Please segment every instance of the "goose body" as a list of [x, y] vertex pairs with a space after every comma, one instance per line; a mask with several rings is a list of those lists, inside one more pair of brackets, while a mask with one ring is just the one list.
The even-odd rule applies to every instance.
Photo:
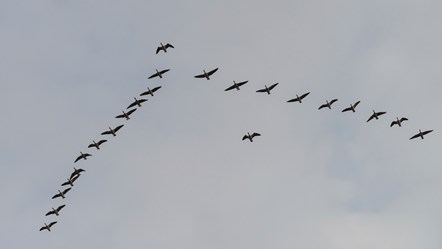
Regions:
[[66, 182], [62, 183], [61, 186], [65, 186], [70, 185], [71, 187], [75, 185], [73, 183], [79, 178], [80, 174], [80, 173], [73, 175], [72, 178], [68, 178]]
[[297, 102], [302, 103], [302, 100], [307, 96], [311, 93], [310, 92], [306, 92], [308, 93], [303, 94], [300, 96], [296, 95], [296, 98], [291, 99], [287, 101], [288, 103], [293, 102]]
[[128, 120], [130, 119], [130, 115], [137, 110], [136, 108], [131, 110], [130, 109], [127, 113], [123, 111], [121, 112], [124, 114], [118, 115], [114, 118], [126, 118], [124, 119]]
[[249, 81], [245, 81], [237, 83], [238, 82], [233, 81], [234, 84], [226, 89], [224, 90], [227, 91], [234, 89], [239, 90], [240, 90], [240, 86], [241, 86], [247, 83]]
[[326, 107], [330, 109], [331, 109], [331, 105], [337, 101], [339, 100], [337, 99], [333, 99], [329, 102], [330, 101], [326, 100], [326, 103], [320, 106], [318, 109], [319, 110]]
[[146, 99], [139, 99], [139, 100], [134, 97], [134, 102], [133, 102], [126, 108], [128, 109], [137, 105], [139, 107], [141, 107], [141, 103], [145, 102], [146, 101], [148, 100]]
[[154, 96], [154, 92], [155, 92], [161, 88], [161, 86], [159, 86], [152, 89], [148, 88], [146, 89], [148, 90], [140, 94], [140, 96], [149, 95]]
[[40, 228], [40, 230], [38, 231], [47, 230], [50, 232], [52, 230], [50, 230], [53, 225], [57, 223], [55, 220], [54, 222], [52, 222], [49, 224], [44, 223], [44, 226]]
[[61, 209], [65, 207], [65, 205], [62, 205], [60, 206], [55, 209], [52, 207], [52, 210], [47, 213], [46, 213], [45, 217], [46, 216], [54, 214], [57, 216], [58, 216]]
[[249, 131], [247, 134], [243, 136], [242, 140], [249, 139], [251, 143], [252, 141], [253, 143], [253, 138], [257, 136], [261, 136], [261, 134], [257, 133], [250, 134]]
[[92, 155], [88, 153], [84, 153], [84, 155], [81, 151], [80, 153], [80, 156], [77, 157], [74, 162], [75, 163], [81, 159], [87, 160], [87, 157], [92, 156]]
[[355, 112], [355, 109], [360, 102], [361, 101], [357, 101], [356, 103], [350, 105], [350, 107], [343, 109], [342, 112], [345, 112], [350, 111]]
[[93, 139], [93, 143], [88, 145], [88, 149], [89, 148], [95, 147], [98, 151], [100, 149], [100, 145], [108, 141], [106, 140], [101, 140], [97, 142], [96, 143]]
[[432, 132], [434, 130], [430, 130], [424, 131], [422, 132], [419, 128], [419, 133], [418, 133], [410, 138], [410, 140], [416, 138], [421, 137], [419, 138], [424, 139], [424, 135], [425, 135]]
[[150, 79], [156, 77], [162, 78], [163, 77], [162, 75], [170, 70], [171, 69], [166, 69], [159, 71], [156, 69], [156, 73], [155, 73], [148, 77], [148, 79]]
[[174, 46], [168, 43], [165, 45], [164, 46], [161, 42], [160, 45], [157, 49], [156, 52], [157, 55], [161, 50], [164, 51], [166, 53], [167, 53], [167, 49], [170, 48], [174, 48]]
[[63, 199], [65, 198], [66, 193], [70, 191], [71, 189], [72, 188], [68, 188], [62, 191], [58, 190], [59, 193], [54, 195], [52, 198], [53, 199], [60, 197]]
[[276, 87], [279, 83], [276, 83], [274, 84], [269, 87], [268, 88], [265, 84], [265, 88], [257, 90], [256, 92], [265, 92], [269, 95], [272, 89]]
[[118, 126], [113, 129], [110, 127], [109, 126], [109, 131], [104, 131], [106, 132], [101, 133], [101, 135], [111, 135], [116, 136], [116, 132], [124, 126], [125, 125], [120, 125]]
[[218, 69], [219, 68], [216, 68], [212, 70], [208, 72], [207, 73], [204, 69], [203, 72], [203, 74], [197, 75], [193, 77], [197, 78], [207, 78], [205, 79], [210, 80], [210, 76], [214, 74]]
[[400, 127], [402, 126], [402, 122], [405, 121], [409, 120], [408, 119], [404, 117], [403, 116], [400, 120], [397, 116], [396, 119], [396, 120], [391, 123], [390, 127], [395, 126], [393, 125], [398, 125]]
[[376, 120], [380, 118], [378, 117], [387, 113], [385, 112], [375, 112], [373, 109], [373, 114], [371, 115], [367, 121], [368, 122], [374, 118], [375, 118]]
[[70, 179], [72, 179], [77, 176], [77, 177], [80, 176], [81, 172], [85, 172], [85, 170], [80, 168], [78, 169], [77, 170], [74, 166], [74, 170], [71, 174], [70, 177]]

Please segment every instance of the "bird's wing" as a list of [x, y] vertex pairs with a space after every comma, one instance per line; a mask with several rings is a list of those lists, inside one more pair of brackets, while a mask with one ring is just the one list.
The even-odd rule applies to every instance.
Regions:
[[359, 101], [358, 101], [354, 104], [354, 108], [356, 108], [359, 103], [361, 102]]
[[137, 105], [137, 103], [135, 102], [131, 103], [127, 108], [128, 109]]
[[217, 68], [213, 69], [212, 71], [210, 71], [207, 73], [209, 76], [215, 73], [218, 69], [219, 68]]
[[346, 108], [341, 111], [344, 112], [345, 112], [353, 110], [349, 107], [350, 108]]
[[69, 185], [71, 184], [67, 181], [61, 184], [61, 186], [64, 186]]
[[249, 137], [246, 135], [244, 135], [242, 139], [243, 140], [247, 139]]
[[404, 117], [403, 117], [399, 120], [402, 122], [403, 121], [407, 121], [408, 119]]
[[237, 83], [237, 86], [241, 86], [247, 83], [248, 83], [248, 81], [245, 81]]
[[77, 157], [74, 162], [75, 163], [81, 159], [82, 157], [82, 155], [81, 155]]
[[142, 99], [138, 100], [138, 103], [142, 103], [147, 101], [147, 99]]
[[334, 99], [329, 102], [331, 106], [334, 102], [338, 101], [338, 99]]
[[55, 214], [55, 212], [53, 211], [50, 211], [44, 215], [47, 216], [52, 214]]
[[156, 77], [160, 74], [159, 73], [155, 73], [150, 76], [147, 78], [150, 79]]
[[257, 92], [267, 92], [267, 90], [265, 89], [261, 89], [259, 90], [255, 91]]
[[390, 126], [391, 127], [396, 124], [398, 124], [397, 121], [393, 121]]
[[288, 103], [292, 102], [295, 102], [299, 100], [296, 98], [295, 99], [291, 99], [286, 102], [290, 102]]
[[61, 193], [65, 194], [71, 190], [71, 188], [68, 188], [62, 191], [64, 192]]
[[205, 78], [205, 74], [202, 74], [194, 76], [196, 78]]
[[102, 132], [101, 135], [107, 135], [112, 134], [111, 131], [104, 131], [106, 132]]
[[56, 221], [52, 222], [48, 225], [50, 227], [57, 223]]
[[56, 210], [58, 211], [56, 212], [58, 212], [66, 206], [64, 205], [59, 206]]
[[233, 85], [225, 89], [225, 91], [228, 91], [236, 88], [235, 85]]
[[61, 196], [61, 194], [59, 193], [57, 194], [56, 194], [51, 198], [54, 199]]
[[[114, 118], [125, 118], [125, 115], [123, 114], [119, 115], [118, 115]], [[93, 144], [90, 145], [95, 146]]]
[[41, 231], [47, 229], [45, 226], [43, 227], [41, 227], [39, 231]]
[[[96, 144], [100, 145], [108, 141], [106, 140], [101, 140]], [[135, 110], [136, 110], [136, 109], [135, 108]]]
[[90, 144], [89, 146], [88, 144], [88, 148], [95, 147], [95, 144]]
[[250, 136], [252, 136], [252, 138], [256, 136], [260, 136], [262, 135], [258, 133], [254, 133]]
[[410, 140], [415, 138], [420, 137], [420, 134], [417, 134], [413, 136], [410, 138]]
[[378, 112], [377, 115], [379, 116], [387, 113], [385, 112]]
[[84, 154], [83, 154], [85, 158], [89, 156], [92, 156], [92, 154], [86, 153]]
[[126, 114], [129, 116], [130, 115], [138, 109], [135, 109], [137, 108], [133, 109], [127, 112]]
[[158, 54], [158, 52], [163, 48], [159, 47], [158, 47], [156, 51], [156, 54]]
[[300, 96], [300, 98], [301, 100], [310, 94], [310, 92], [308, 92]]
[[114, 132], [116, 132], [124, 126], [125, 125], [120, 125], [114, 128]]
[[170, 48], [168, 47], [173, 48], [174, 48], [174, 46], [168, 43], [168, 44], [165, 45], [165, 48]]
[[80, 174], [77, 174], [75, 175], [70, 179], [72, 183], [74, 182], [79, 178]]
[[272, 85], [268, 88], [270, 92], [270, 90], [271, 90], [279, 84], [280, 83], [276, 83]]
[[155, 92], [161, 88], [161, 86], [157, 86], [159, 87], [156, 87], [152, 89], [151, 88], [151, 92]]
[[422, 132], [422, 135], [425, 135], [432, 132], [434, 130], [429, 130]]
[[160, 74], [163, 74], [169, 71], [170, 71], [170, 69], [166, 69], [161, 71], [160, 70]]
[[318, 109], [319, 110], [325, 107], [327, 107], [327, 104], [325, 104], [321, 105]]
[[374, 118], [375, 117], [374, 113], [373, 115], [371, 115], [367, 121], [368, 122]]

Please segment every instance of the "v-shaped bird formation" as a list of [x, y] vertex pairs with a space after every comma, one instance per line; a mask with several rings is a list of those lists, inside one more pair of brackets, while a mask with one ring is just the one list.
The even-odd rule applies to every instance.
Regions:
[[[52, 196], [52, 199], [65, 199], [69, 191], [75, 186], [74, 184], [85, 170], [83, 169], [74, 167], [73, 171], [65, 181], [61, 185], [62, 187], [69, 186], [62, 190], [58, 190], [56, 194]], [[134, 101], [127, 106], [128, 111], [122, 111], [122, 113], [114, 117], [117, 119], [122, 119], [126, 121], [130, 120], [131, 115], [139, 108], [143, 106], [141, 105], [149, 99], [138, 99], [134, 96]], [[102, 136], [109, 135], [116, 137], [118, 131], [125, 126], [124, 124], [120, 124], [111, 129], [110, 125], [107, 130], [101, 133]], [[217, 72], [219, 68], [215, 68], [207, 72], [204, 69], [202, 74], [194, 76], [194, 78], [202, 78], [208, 80]], [[307, 92], [300, 95], [296, 94], [295, 97], [285, 102], [289, 103], [297, 102], [302, 103], [309, 96], [310, 92]], [[57, 218], [60, 214], [60, 211], [67, 205], [63, 203], [56, 208], [52, 207], [45, 215], [46, 216], [55, 215]], [[161, 70], [155, 69], [156, 72], [148, 77], [148, 79], [158, 78], [163, 79], [164, 75], [171, 70], [169, 69], [165, 69]], [[258, 93], [267, 93], [269, 96], [271, 93], [279, 83], [275, 83], [269, 86], [265, 85], [264, 87], [256, 91]], [[109, 140], [101, 139], [96, 141], [92, 139], [92, 143], [88, 145], [88, 148], [94, 148], [98, 151], [104, 143]], [[147, 87], [147, 89], [139, 95], [144, 96], [150, 95], [152, 98], [156, 92], [162, 87], [160, 85], [152, 88]], [[229, 91], [235, 89], [239, 91], [241, 86], [245, 85], [249, 80], [239, 82], [233, 81], [233, 85], [231, 85], [223, 91]], [[253, 143], [255, 137], [261, 136], [261, 134], [256, 132], [247, 132], [242, 138], [243, 141], [248, 140]], [[318, 109], [320, 110], [324, 108], [332, 109], [332, 105], [338, 101], [338, 98], [333, 98], [320, 105]], [[387, 113], [386, 111], [376, 112], [374, 109], [372, 114], [371, 114], [366, 122], [368, 122], [374, 119], [377, 120], [383, 115]], [[80, 155], [75, 158], [74, 163], [80, 163], [80, 161], [85, 161], [93, 154], [80, 152]], [[156, 50], [156, 55], [161, 51], [167, 54], [167, 49], [175, 47], [167, 42], [164, 46], [161, 42], [160, 45]], [[398, 127], [402, 127], [404, 121], [409, 121], [406, 117], [397, 118], [391, 122], [390, 127], [397, 125]], [[432, 132], [434, 130], [429, 130], [423, 131], [419, 130], [419, 132], [411, 137], [410, 140], [417, 138], [424, 139], [424, 136]], [[342, 110], [342, 112], [356, 112], [356, 108], [361, 102], [358, 101]], [[50, 231], [57, 221], [53, 221], [48, 224], [46, 223], [38, 230], [42, 231], [45, 230]], [[137, 106], [137, 108], [131, 109], [130, 108]]]

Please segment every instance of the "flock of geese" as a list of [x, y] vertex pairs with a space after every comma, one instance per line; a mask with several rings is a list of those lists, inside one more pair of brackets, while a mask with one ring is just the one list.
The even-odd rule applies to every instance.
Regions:
[[[62, 190], [58, 190], [58, 193], [52, 196], [52, 200], [58, 198], [65, 199], [67, 194], [72, 188], [75, 182], [85, 170], [83, 169], [74, 167], [73, 171], [66, 180], [60, 186], [70, 186]], [[134, 97], [134, 101], [127, 106], [128, 111], [122, 111], [122, 114], [116, 116], [115, 118], [129, 120], [131, 115], [148, 99], [138, 98]], [[101, 135], [111, 135], [115, 137], [117, 133], [124, 125], [124, 123], [113, 128], [109, 127], [106, 131], [102, 132]], [[204, 78], [209, 80], [212, 75], [218, 71], [218, 67], [207, 72], [204, 69], [202, 74], [193, 76], [196, 78]], [[97, 142], [92, 139], [92, 143], [88, 145], [88, 148], [94, 148], [99, 151], [101, 147], [108, 140], [104, 139], [101, 139]], [[61, 210], [67, 205], [63, 204], [56, 208], [52, 207], [51, 210], [46, 213], [46, 216], [54, 215], [59, 217]], [[148, 77], [148, 79], [157, 78], [163, 78], [163, 75], [171, 70], [169, 69], [160, 70], [156, 69], [154, 74]], [[244, 84], [248, 83], [248, 81], [239, 82], [233, 81], [233, 84], [224, 90], [229, 91], [235, 89], [238, 91]], [[309, 92], [300, 95], [296, 95], [296, 97], [287, 101], [288, 103], [297, 102], [302, 103], [305, 98], [311, 93]], [[279, 83], [275, 83], [269, 86], [265, 85], [264, 88], [258, 90], [255, 92], [271, 94], [271, 92]], [[160, 46], [156, 49], [156, 55], [161, 51], [167, 54], [167, 49], [175, 47], [169, 43], [165, 44], [160, 43]], [[324, 108], [332, 109], [332, 105], [338, 101], [338, 99], [331, 99], [320, 105], [318, 109], [320, 110]], [[242, 140], [249, 140], [251, 143], [255, 137], [261, 136], [261, 134], [254, 132], [248, 132], [243, 136]], [[162, 88], [158, 86], [151, 89], [148, 86], [147, 90], [140, 94], [140, 96], [144, 96], [148, 95], [153, 96], [155, 92]], [[390, 127], [397, 125], [402, 128], [403, 122], [409, 120], [404, 117], [398, 118], [397, 116], [396, 120], [392, 121]], [[376, 119], [387, 113], [385, 111], [377, 112], [373, 110], [373, 112], [366, 122]], [[420, 131], [416, 134], [409, 138], [411, 139], [419, 138], [424, 139], [424, 136], [433, 131], [433, 130]], [[40, 229], [40, 231], [46, 230], [51, 232], [51, 229], [58, 221], [53, 221], [49, 223], [45, 223]], [[87, 158], [92, 156], [92, 154], [80, 152], [80, 155], [73, 161], [76, 163], [81, 160], [87, 160]], [[361, 103], [358, 101], [341, 111], [343, 112], [356, 112], [356, 107]]]

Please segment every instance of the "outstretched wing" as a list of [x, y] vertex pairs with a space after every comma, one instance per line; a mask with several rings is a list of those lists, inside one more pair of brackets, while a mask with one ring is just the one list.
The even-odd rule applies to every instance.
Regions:
[[162, 50], [162, 48], [160, 47], [158, 47], [156, 51], [156, 54], [160, 53], [158, 52]]
[[378, 112], [377, 115], [379, 116], [387, 113], [385, 112]]
[[159, 87], [156, 87], [152, 89], [151, 88], [151, 92], [155, 92], [161, 88], [161, 86], [157, 86]]
[[401, 122], [409, 120], [407, 118], [403, 117], [400, 119]]
[[419, 135], [421, 134], [417, 134], [413, 136], [409, 139], [411, 140], [414, 139], [421, 136]]
[[59, 193], [57, 194], [56, 194], [51, 198], [54, 199], [62, 196], [61, 195], [60, 193]]
[[74, 162], [75, 163], [80, 160], [83, 156], [81, 155], [77, 157]]
[[46, 216], [51, 215], [56, 213], [53, 211], [50, 211], [44, 215]]
[[159, 76], [159, 73], [155, 73], [150, 76], [147, 78], [149, 79]]
[[228, 91], [236, 88], [236, 86], [234, 85], [231, 86], [225, 89], [225, 91]]
[[252, 136], [252, 138], [256, 136], [260, 136], [262, 135], [258, 133], [254, 133], [250, 136]]
[[68, 188], [66, 189], [61, 193], [65, 194], [71, 190], [71, 188]]
[[331, 105], [337, 101], [338, 101], [338, 99], [334, 99], [330, 101], [329, 104]]
[[325, 104], [321, 105], [318, 109], [319, 110], [323, 108], [327, 107], [327, 104]]
[[138, 109], [135, 109], [137, 108], [133, 109], [127, 112], [126, 114], [129, 116], [130, 115]]
[[425, 135], [432, 132], [434, 130], [429, 130], [422, 132], [422, 135]]
[[137, 105], [137, 103], [135, 100], [134, 102], [130, 104], [127, 108], [128, 109]]
[[276, 83], [272, 85], [268, 88], [270, 92], [270, 90], [271, 90], [279, 84], [280, 83]]
[[245, 81], [237, 83], [237, 85], [238, 87], [243, 85], [247, 83], [248, 83], [248, 81]]
[[53, 222], [52, 222], [47, 226], [51, 227], [58, 222], [55, 221]]
[[124, 126], [125, 125], [120, 125], [114, 128], [114, 132], [116, 132]]
[[210, 71], [207, 73], [209, 76], [215, 73], [218, 69], [219, 68], [217, 68], [213, 69], [212, 71]]
[[174, 48], [174, 46], [168, 43], [165, 45], [166, 50], [168, 48]]
[[393, 121], [390, 126], [391, 127], [395, 125], [395, 124], [399, 124], [398, 123], [397, 121]]
[[64, 205], [59, 206], [56, 210], [58, 211], [56, 212], [58, 212], [66, 206]]
[[242, 139], [243, 140], [248, 139], [248, 136], [246, 135], [244, 135]]
[[110, 131], [104, 131], [106, 132], [102, 132], [101, 135], [108, 135], [113, 133]]
[[359, 101], [358, 101], [354, 104], [354, 108], [356, 108], [359, 103], [361, 102]]
[[348, 108], [346, 108], [341, 111], [343, 112], [351, 111], [353, 109], [350, 107]]
[[96, 144], [100, 145], [108, 141], [106, 140], [101, 140]]
[[303, 99], [311, 93], [309, 92], [306, 93], [300, 96], [301, 101]]
[[205, 74], [202, 74], [194, 76], [196, 78], [205, 78], [206, 77]]
[[368, 122], [374, 118], [375, 116], [376, 115], [372, 114], [367, 121]]
[[46, 229], [48, 228], [44, 226], [42, 227], [41, 227], [39, 231], [41, 231]]
[[257, 90], [256, 92], [267, 92], [267, 89], [259, 89], [261, 90]]
[[158, 73], [163, 74], [167, 72], [171, 70], [170, 69], [166, 69], [161, 71]]
[[300, 101], [296, 98], [292, 99], [291, 99], [286, 102], [290, 103], [291, 102], [295, 102]]

